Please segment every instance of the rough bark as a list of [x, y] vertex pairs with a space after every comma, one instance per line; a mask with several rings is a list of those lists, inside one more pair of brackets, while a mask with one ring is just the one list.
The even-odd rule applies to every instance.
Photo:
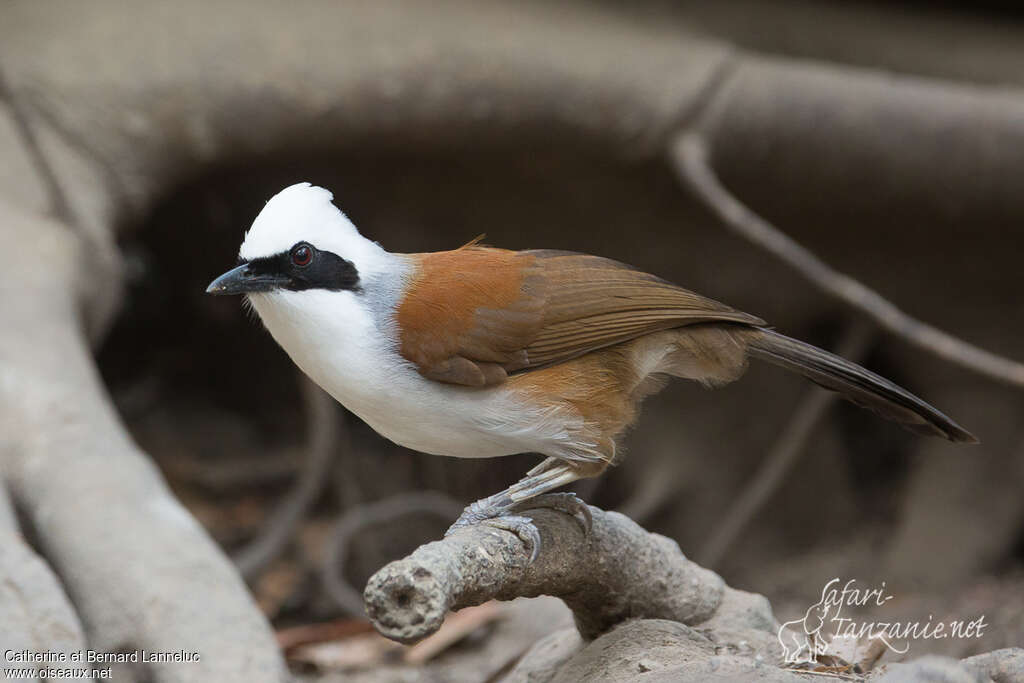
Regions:
[[[588, 538], [574, 518], [548, 510], [528, 511], [541, 533], [542, 545], [537, 559], [531, 564], [524, 544], [514, 535], [483, 525], [465, 528], [443, 539], [420, 547], [409, 557], [389, 564], [370, 578], [364, 595], [369, 616], [381, 634], [401, 642], [414, 642], [438, 630], [448, 611], [489, 601], [546, 595], [559, 597], [572, 609], [578, 629], [585, 638], [593, 639], [619, 622], [632, 618], [668, 619], [691, 625], [727, 621], [736, 613], [767, 628], [774, 622], [766, 599], [728, 588], [718, 575], [687, 560], [673, 540], [648, 532], [620, 514], [592, 508], [593, 525]], [[727, 614], [719, 612], [723, 604], [728, 606]]]

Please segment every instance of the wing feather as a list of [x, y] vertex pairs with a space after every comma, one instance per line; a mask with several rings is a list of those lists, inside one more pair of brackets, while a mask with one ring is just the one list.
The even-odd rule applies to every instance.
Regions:
[[[718, 321], [764, 326], [762, 320], [618, 262], [596, 256], [551, 250], [515, 252], [471, 245], [455, 251], [413, 255], [418, 271], [398, 311], [402, 355], [417, 365], [420, 372], [429, 378], [451, 383], [483, 386], [504, 381], [509, 372], [523, 372], [557, 363], [657, 331], [693, 324]], [[467, 363], [477, 363], [480, 372], [473, 371]]]

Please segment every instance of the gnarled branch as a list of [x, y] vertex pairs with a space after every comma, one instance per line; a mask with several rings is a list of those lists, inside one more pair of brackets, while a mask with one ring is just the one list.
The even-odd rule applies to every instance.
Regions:
[[851, 277], [836, 270], [746, 206], [723, 186], [708, 161], [707, 145], [698, 133], [685, 133], [674, 142], [671, 153], [679, 181], [688, 188], [730, 229], [794, 269], [822, 291], [856, 309], [888, 331], [916, 346], [943, 359], [1008, 384], [1024, 388], [1024, 364], [987, 351], [907, 314], [877, 292]]
[[591, 507], [593, 525], [589, 538], [572, 517], [549, 510], [527, 511], [541, 533], [542, 545], [537, 559], [531, 564], [528, 551], [515, 535], [485, 525], [469, 526], [441, 540], [420, 547], [408, 557], [387, 565], [370, 578], [364, 595], [368, 613], [377, 630], [390, 639], [410, 643], [436, 632], [448, 611], [489, 601], [546, 595], [558, 596], [573, 610], [578, 629], [585, 638], [594, 638], [623, 620], [637, 617], [668, 619], [695, 626], [720, 616], [724, 604], [730, 614], [743, 614], [746, 625], [768, 627], [774, 621], [765, 598], [728, 588], [718, 575], [687, 560], [673, 540], [644, 530], [625, 516]]

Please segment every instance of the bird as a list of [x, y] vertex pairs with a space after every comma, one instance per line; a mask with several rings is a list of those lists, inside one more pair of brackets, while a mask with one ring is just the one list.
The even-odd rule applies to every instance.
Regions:
[[303, 182], [283, 189], [266, 203], [243, 237], [237, 266], [213, 280], [205, 291], [215, 295], [244, 295], [271, 335], [306, 375], [379, 434], [400, 445], [427, 454], [480, 459], [532, 452], [544, 458], [516, 484], [469, 505], [447, 532], [482, 523], [515, 533], [535, 559], [541, 538], [530, 518], [520, 514], [526, 507], [550, 507], [574, 515], [586, 529], [590, 519], [587, 506], [573, 495], [553, 491], [577, 480], [597, 476], [620, 460], [624, 435], [637, 418], [641, 402], [675, 376], [714, 388], [740, 378], [752, 358], [788, 369], [916, 433], [942, 437], [954, 442], [977, 443], [976, 437], [934, 407], [881, 376], [829, 352], [777, 332], [761, 319], [609, 258], [553, 249], [513, 251], [472, 242], [453, 250], [423, 253], [392, 253], [363, 235], [335, 205], [331, 191]]

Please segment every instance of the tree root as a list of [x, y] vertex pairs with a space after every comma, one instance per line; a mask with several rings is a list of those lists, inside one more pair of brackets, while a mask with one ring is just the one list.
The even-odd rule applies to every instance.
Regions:
[[[270, 630], [233, 566], [170, 492], [162, 477], [125, 431], [99, 379], [81, 324], [81, 281], [101, 279], [79, 237], [59, 223], [0, 202], [0, 297], [0, 316], [17, 334], [0, 334], [0, 487], [5, 489], [39, 555], [10, 533], [16, 517], [1, 512], [0, 535], [5, 559], [0, 570], [8, 588], [0, 598], [0, 615], [11, 624], [2, 629], [27, 647], [73, 649], [83, 643], [101, 652], [181, 650], [198, 653], [199, 660], [186, 664], [152, 663], [147, 681], [283, 681], [287, 673]], [[46, 633], [32, 637], [28, 630], [41, 624], [60, 625], [60, 637]], [[47, 254], [46, 268], [39, 268], [20, 254]]]

